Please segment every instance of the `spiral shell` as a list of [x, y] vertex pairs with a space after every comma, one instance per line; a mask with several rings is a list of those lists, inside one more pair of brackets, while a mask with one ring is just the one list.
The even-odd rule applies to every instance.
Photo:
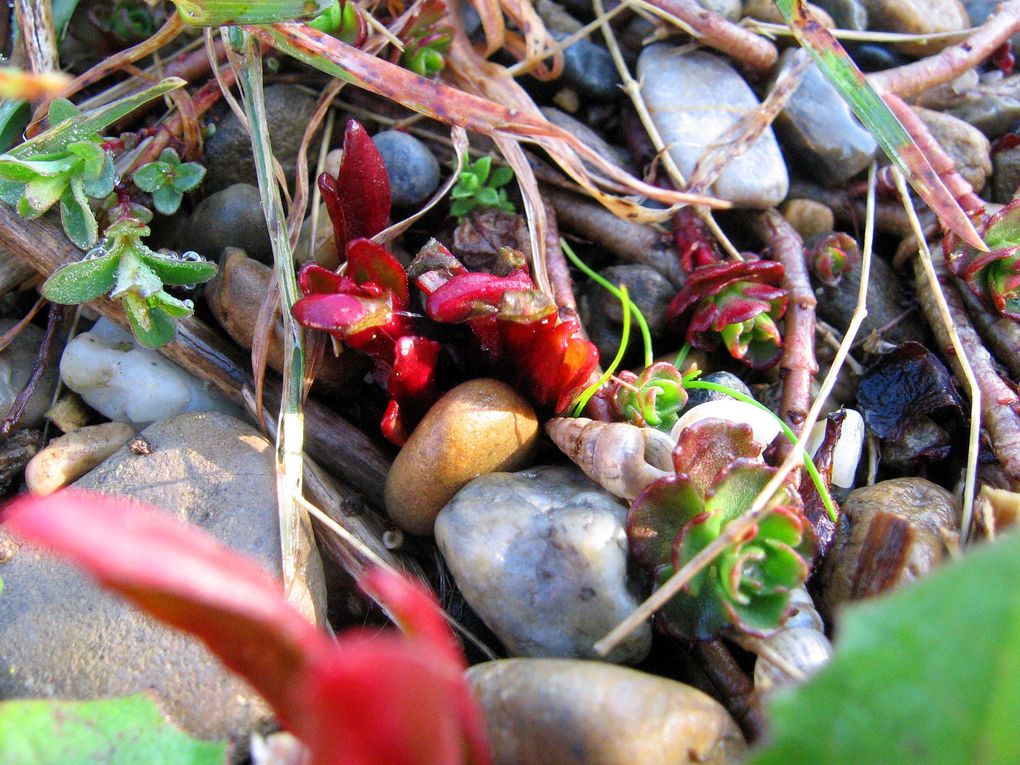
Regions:
[[626, 500], [632, 500], [652, 482], [673, 474], [673, 469], [671, 456], [674, 444], [668, 435], [650, 428], [640, 428], [627, 423], [609, 423], [582, 418], [560, 418], [551, 419], [545, 426], [550, 438], [590, 478], [615, 495]]
[[777, 656], [794, 668], [805, 678], [810, 676], [823, 667], [831, 658], [833, 650], [830, 642], [823, 633], [808, 627], [801, 626], [783, 629], [766, 639], [760, 640], [768, 645], [768, 654], [763, 653], [758, 656], [754, 671], [754, 681], [755, 689], [760, 692], [768, 692], [775, 688], [788, 685], [801, 678], [792, 678], [787, 670], [770, 661], [770, 657]]

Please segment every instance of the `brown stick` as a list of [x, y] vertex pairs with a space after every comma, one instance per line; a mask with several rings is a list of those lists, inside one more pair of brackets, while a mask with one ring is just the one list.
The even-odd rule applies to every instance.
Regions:
[[543, 200], [546, 212], [546, 267], [555, 302], [560, 311], [561, 318], [577, 317], [577, 305], [568, 265], [561, 246], [557, 216], [555, 210], [548, 200]]
[[1020, 0], [1012, 0], [999, 4], [994, 13], [964, 42], [946, 48], [939, 53], [912, 63], [869, 75], [867, 80], [881, 94], [891, 93], [906, 97], [914, 96], [924, 90], [949, 81], [983, 62], [1014, 34], [1020, 30]]
[[704, 8], [693, 0], [649, 0], [650, 4], [677, 18], [697, 33], [697, 39], [699, 43], [720, 51], [740, 61], [751, 69], [762, 70], [770, 69], [775, 63], [779, 55], [774, 44], [764, 37], [732, 23], [719, 14]]
[[956, 278], [955, 283], [971, 320], [984, 341], [1000, 362], [1008, 369], [1014, 380], [1020, 380], [1020, 323], [1013, 319], [1001, 315], [988, 309], [981, 300], [960, 280]]
[[[383, 508], [383, 489], [389, 461], [383, 452], [356, 427], [310, 398], [305, 407], [306, 435], [305, 443], [308, 453], [342, 482], [363, 495], [368, 503], [378, 508]], [[207, 382], [241, 407], [245, 406], [242, 389], [251, 382], [246, 366], [247, 362], [240, 350], [198, 319], [192, 317], [178, 322], [176, 340], [158, 350], [192, 374]], [[81, 255], [64, 236], [58, 224], [51, 218], [25, 222], [9, 207], [0, 204], [0, 247], [20, 258], [44, 275], [48, 275], [64, 264], [78, 260]], [[102, 299], [89, 303], [96, 310], [122, 326], [127, 326], [127, 321], [119, 302]], [[278, 398], [278, 386], [274, 386], [273, 394]]]
[[60, 316], [62, 307], [51, 303], [46, 330], [44, 337], [32, 366], [30, 374], [25, 384], [13, 402], [9, 411], [0, 423], [0, 437], [7, 437], [17, 426], [48, 365], [49, 357]]
[[[954, 325], [967, 358], [973, 370], [981, 395], [983, 425], [990, 438], [992, 450], [1002, 467], [1014, 490], [1020, 490], [1020, 399], [1014, 390], [1001, 379], [995, 365], [968, 316], [959, 292], [940, 259], [934, 259], [933, 263]], [[943, 357], [947, 359], [959, 379], [964, 379], [962, 369], [953, 351], [947, 330], [943, 324], [919, 258], [915, 258], [914, 265], [916, 290], [919, 302], [933, 332]]]
[[[783, 351], [781, 360], [782, 380], [782, 394], [779, 415], [799, 437], [811, 403], [811, 384], [818, 369], [814, 345], [816, 299], [812, 289], [801, 238], [787, 221], [774, 208], [753, 217], [753, 225], [757, 234], [770, 248], [773, 258], [784, 265], [783, 287], [788, 291], [788, 306], [786, 315]], [[785, 438], [779, 441], [779, 459], [784, 460], [790, 445]]]
[[720, 639], [694, 642], [692, 653], [700, 661], [701, 667], [748, 739], [753, 742], [761, 737], [765, 730], [765, 724], [759, 700], [754, 692], [753, 682], [740, 667], [727, 647]]

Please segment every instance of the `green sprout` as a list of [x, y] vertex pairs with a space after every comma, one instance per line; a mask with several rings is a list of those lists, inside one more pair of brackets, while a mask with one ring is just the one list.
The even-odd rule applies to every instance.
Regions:
[[461, 218], [477, 207], [490, 207], [510, 213], [515, 213], [515, 207], [507, 198], [506, 186], [514, 177], [513, 169], [501, 166], [491, 171], [492, 156], [486, 155], [467, 165], [461, 172], [457, 183], [451, 192], [451, 197], [454, 201], [450, 211], [451, 216]]
[[333, 36], [348, 44], [357, 47], [363, 40], [367, 31], [366, 23], [362, 17], [356, 4], [349, 0], [337, 0], [322, 13], [308, 22], [308, 26]]
[[175, 150], [170, 147], [162, 151], [158, 160], [143, 165], [133, 174], [132, 179], [138, 188], [152, 195], [153, 205], [158, 212], [165, 215], [172, 215], [177, 211], [183, 198], [184, 193], [195, 189], [204, 178], [206, 170], [200, 163], [194, 162], [183, 163]]
[[194, 309], [191, 301], [177, 299], [162, 289], [166, 285], [177, 286], [192, 285], [212, 279], [217, 270], [217, 265], [203, 260], [194, 253], [174, 254], [153, 251], [141, 240], [151, 232], [143, 222], [133, 218], [123, 218], [106, 229], [104, 242], [85, 256], [84, 260], [68, 264], [56, 270], [43, 285], [42, 295], [53, 302], [64, 304], [80, 304], [107, 294], [112, 298], [121, 300], [134, 335], [144, 347], [157, 348], [171, 341], [176, 331], [176, 320], [191, 315]]

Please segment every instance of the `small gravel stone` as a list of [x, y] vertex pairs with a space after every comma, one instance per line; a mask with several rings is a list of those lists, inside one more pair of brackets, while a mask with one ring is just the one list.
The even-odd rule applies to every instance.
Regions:
[[[7, 348], [0, 351], [0, 418], [6, 416], [17, 397], [27, 382], [45, 334], [43, 330], [35, 325], [30, 324], [25, 326]], [[40, 425], [52, 399], [58, 380], [58, 374], [54, 360], [60, 348], [52, 348], [50, 357], [51, 361], [29, 400], [19, 423], [20, 427], [35, 427]], [[0, 319], [0, 334], [7, 332], [17, 324], [17, 319]]]
[[[469, 482], [441, 511], [435, 523], [436, 541], [465, 599], [515, 656], [582, 658], [597, 658], [592, 646], [639, 604], [628, 586], [627, 567], [626, 507], [573, 467], [542, 467], [516, 473], [492, 473]], [[646, 623], [610, 654], [609, 661], [628, 663], [640, 661], [650, 651], [651, 631]]]
[[954, 163], [961, 176], [980, 194], [992, 172], [992, 163], [990, 157], [991, 148], [988, 139], [976, 128], [953, 115], [927, 109], [915, 107], [914, 110]]
[[866, 6], [859, 0], [817, 0], [814, 4], [829, 14], [838, 28], [859, 31], [864, 31], [868, 29], [868, 15]]
[[201, 202], [192, 214], [183, 224], [176, 238], [176, 246], [182, 250], [193, 250], [210, 260], [216, 261], [226, 247], [235, 247], [243, 249], [252, 257], [264, 263], [272, 263], [273, 254], [258, 187], [245, 183], [237, 183], [211, 195]]
[[[958, 0], [865, 0], [871, 30], [910, 34], [929, 34], [960, 31], [970, 27], [970, 19], [962, 3]], [[901, 49], [910, 55], [927, 56], [949, 45], [951, 41], [929, 42], [904, 43], [900, 45]]]
[[835, 221], [833, 211], [822, 203], [807, 199], [789, 199], [781, 208], [784, 217], [804, 240], [820, 234], [828, 233], [834, 230]]
[[[707, 374], [699, 378], [704, 381], [726, 386], [734, 389], [738, 392], [750, 397], [754, 397], [751, 391], [740, 378], [730, 372], [720, 371]], [[687, 409], [715, 400], [735, 401], [732, 397], [718, 391], [702, 389], [691, 389], [689, 393]]]
[[126, 424], [112, 422], [80, 428], [53, 440], [30, 461], [26, 468], [25, 478], [28, 489], [34, 494], [45, 496], [69, 484], [94, 468], [124, 445], [134, 434], [134, 429]]
[[[562, 76], [564, 83], [573, 86], [582, 96], [599, 101], [612, 101], [622, 97], [621, 80], [611, 55], [605, 47], [584, 38], [572, 44], [564, 50], [564, 65]], [[552, 33], [553, 38], [563, 40], [567, 35], [562, 33]]]
[[386, 165], [390, 185], [391, 201], [394, 206], [401, 207], [415, 206], [424, 203], [437, 188], [440, 181], [440, 167], [438, 161], [429, 149], [419, 140], [410, 134], [393, 130], [389, 130], [373, 135], [373, 140]]

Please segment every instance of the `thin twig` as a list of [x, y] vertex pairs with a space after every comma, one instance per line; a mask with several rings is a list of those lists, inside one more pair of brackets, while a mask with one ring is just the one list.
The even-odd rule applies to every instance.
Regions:
[[9, 329], [0, 336], [0, 352], [6, 349], [20, 334], [31, 321], [39, 311], [48, 301], [44, 297], [39, 297], [25, 316]]
[[17, 0], [14, 7], [19, 29], [19, 36], [24, 45], [31, 72], [38, 74], [60, 71], [59, 56], [51, 2], [47, 0]]
[[[678, 570], [631, 614], [594, 645], [594, 650], [604, 657], [634, 630], [684, 588], [694, 577], [768, 514], [767, 504], [786, 477], [802, 460], [806, 440], [799, 440], [748, 509], [724, 527], [720, 535]], [[803, 424], [804, 431], [808, 432], [814, 425], [827, 398], [835, 384], [844, 359], [861, 324], [866, 316], [866, 296], [871, 264], [874, 215], [868, 214], [862, 258], [862, 275], [857, 304], [846, 334]], [[868, 210], [873, 212], [875, 167], [873, 164], [869, 174]]]
[[30, 374], [25, 384], [13, 402], [9, 411], [0, 423], [0, 437], [6, 437], [14, 430], [19, 422], [47, 367], [50, 352], [62, 311], [62, 306], [58, 304], [50, 304], [47, 326], [44, 337], [32, 366]]
[[963, 502], [963, 518], [961, 526], [961, 541], [966, 542], [972, 516], [977, 465], [979, 453], [982, 406], [982, 394], [956, 325], [959, 318], [952, 314], [932, 262], [931, 255], [920, 222], [915, 214], [903, 176], [897, 169], [893, 169], [893, 177], [905, 210], [911, 222], [919, 249], [917, 259], [921, 265], [937, 311], [939, 321], [933, 321], [933, 317], [929, 316], [929, 322], [934, 330], [940, 321], [952, 346], [954, 359], [958, 370], [966, 380], [971, 395], [971, 413], [970, 434]]

